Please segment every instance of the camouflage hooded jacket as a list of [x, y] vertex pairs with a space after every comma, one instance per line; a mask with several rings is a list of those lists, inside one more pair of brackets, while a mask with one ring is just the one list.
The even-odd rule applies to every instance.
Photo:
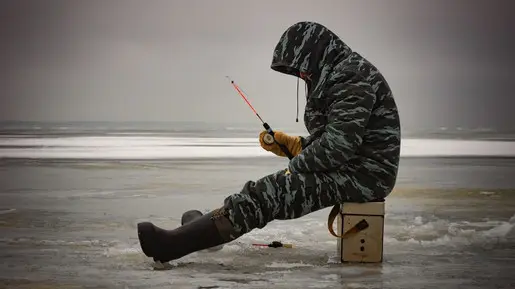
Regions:
[[361, 172], [370, 177], [393, 184], [397, 174], [400, 151], [400, 124], [396, 105], [389, 86], [377, 68], [357, 53], [352, 51], [339, 37], [322, 25], [312, 22], [298, 22], [284, 32], [275, 48], [271, 68], [276, 71], [303, 78], [307, 85], [307, 96], [304, 118], [304, 122], [310, 136], [301, 138], [303, 150], [289, 162], [289, 171], [303, 173], [340, 170], [349, 170], [353, 172]]

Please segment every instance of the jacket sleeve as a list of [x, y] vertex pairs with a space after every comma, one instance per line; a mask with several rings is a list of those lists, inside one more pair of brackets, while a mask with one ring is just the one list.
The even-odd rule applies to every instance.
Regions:
[[293, 173], [305, 173], [312, 172], [329, 171], [337, 169], [344, 165], [348, 159], [352, 157], [360, 145], [373, 107], [376, 99], [375, 95], [370, 84], [357, 75], [355, 75], [351, 78], [340, 82], [332, 86], [325, 96], [329, 98], [331, 101], [327, 111], [327, 123], [324, 133], [318, 138], [314, 140], [302, 150], [300, 154], [294, 157], [289, 164], [289, 170]]
[[308, 136], [302, 136], [300, 137], [301, 145], [302, 149], [304, 149], [317, 138], [316, 137], [315, 135], [310, 135]]

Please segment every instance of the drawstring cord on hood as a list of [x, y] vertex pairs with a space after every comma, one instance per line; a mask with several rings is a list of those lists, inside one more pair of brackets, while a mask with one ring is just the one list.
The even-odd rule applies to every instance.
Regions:
[[297, 78], [297, 95], [296, 106], [297, 104], [296, 113], [296, 122], [298, 122], [299, 110], [299, 78]]

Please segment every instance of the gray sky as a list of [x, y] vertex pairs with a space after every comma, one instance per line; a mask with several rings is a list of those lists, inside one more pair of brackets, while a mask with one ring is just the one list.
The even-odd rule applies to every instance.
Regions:
[[[229, 75], [249, 94], [250, 100], [265, 119], [274, 125], [293, 124], [295, 120], [295, 79], [269, 69], [274, 46], [285, 29], [296, 21], [308, 20], [320, 22], [335, 32], [353, 49], [371, 60], [385, 75], [394, 91], [404, 127], [461, 126], [514, 128], [514, 111], [515, 21], [510, 14], [515, 6], [511, 1], [413, 1], [408, 0], [326, 1], [232, 1], [228, 0], [206, 1], [115, 1], [48, 1], [3, 0], [0, 5], [0, 120], [21, 120], [172, 121], [253, 122], [255, 118], [224, 76]], [[301, 114], [305, 102], [301, 97]]]

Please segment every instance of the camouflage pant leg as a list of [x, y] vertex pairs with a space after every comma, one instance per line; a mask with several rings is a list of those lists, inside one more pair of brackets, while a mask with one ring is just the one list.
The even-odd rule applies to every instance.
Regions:
[[228, 217], [240, 235], [247, 233], [256, 228], [264, 228], [266, 224], [275, 219], [295, 219], [316, 211], [345, 202], [364, 202], [377, 198], [373, 192], [378, 192], [377, 188], [372, 187], [373, 182], [368, 182], [368, 187], [364, 186], [361, 178], [342, 172], [299, 174], [291, 174], [285, 175], [284, 169], [255, 181], [250, 181], [245, 184], [241, 192], [230, 196], [225, 199], [225, 207], [228, 212]]

